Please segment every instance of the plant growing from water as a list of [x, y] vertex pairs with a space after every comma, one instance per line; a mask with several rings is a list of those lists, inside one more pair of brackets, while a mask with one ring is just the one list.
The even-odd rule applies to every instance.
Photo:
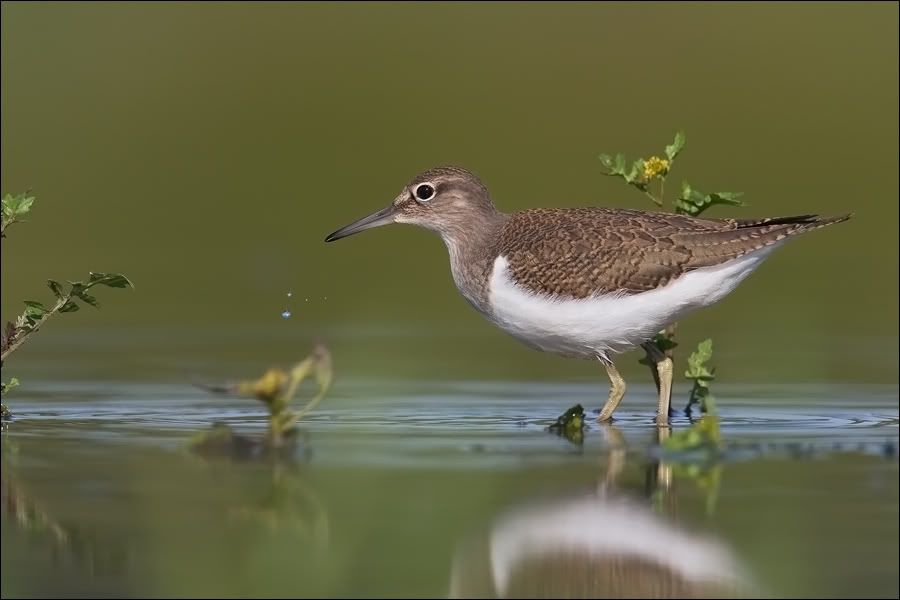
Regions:
[[583, 444], [584, 416], [584, 410], [581, 404], [578, 404], [566, 410], [558, 419], [546, 429], [549, 431], [567, 439], [574, 444], [579, 445]]
[[[100, 302], [88, 291], [97, 286], [119, 288], [134, 287], [129, 279], [123, 275], [116, 273], [99, 273], [91, 272], [87, 281], [69, 281], [64, 285], [55, 280], [48, 280], [47, 284], [55, 298], [55, 302], [50, 306], [34, 300], [25, 300], [26, 310], [12, 322], [7, 322], [0, 335], [0, 366], [17, 350], [40, 329], [49, 318], [58, 313], [76, 312], [83, 303], [98, 308]], [[2, 198], [2, 224], [0, 224], [0, 238], [6, 239], [7, 229], [14, 224], [24, 222], [24, 216], [29, 213], [36, 197], [26, 193], [15, 195], [7, 194]], [[13, 388], [20, 384], [17, 378], [12, 378], [7, 382], [0, 382], [0, 394], [5, 395]], [[10, 417], [7, 408], [2, 405], [2, 418]]]
[[[312, 354], [287, 371], [277, 367], [270, 368], [258, 379], [217, 386], [201, 385], [207, 390], [219, 393], [229, 393], [256, 398], [267, 407], [269, 414], [267, 433], [262, 441], [237, 434], [226, 424], [215, 424], [210, 431], [199, 434], [191, 443], [191, 447], [200, 454], [217, 455], [229, 455], [242, 458], [293, 451], [297, 444], [299, 430], [295, 426], [320, 403], [330, 388], [333, 378], [331, 354], [323, 344], [317, 344]], [[309, 377], [314, 380], [318, 389], [316, 395], [297, 411], [291, 409], [290, 405], [303, 381]]]
[[[665, 159], [655, 155], [648, 158], [638, 158], [629, 165], [624, 155], [619, 153], [614, 156], [602, 153], [598, 158], [606, 169], [605, 175], [621, 178], [627, 184], [642, 192], [659, 207], [665, 206], [665, 183], [677, 157], [685, 146], [686, 138], [684, 132], [678, 132], [672, 143], [666, 146], [664, 150]], [[710, 207], [722, 204], [736, 206], [743, 206], [740, 192], [718, 192], [706, 193], [695, 188], [685, 180], [681, 185], [680, 194], [672, 202], [672, 210], [677, 214], [698, 217]], [[677, 323], [673, 323], [655, 336], [653, 342], [659, 350], [669, 358], [673, 358], [674, 348], [678, 345], [674, 340]], [[712, 378], [711, 371], [708, 379], [687, 375], [695, 383], [686, 411], [689, 415], [693, 404], [698, 403], [704, 406], [703, 400], [709, 395], [708, 385]], [[658, 388], [659, 382], [655, 362], [647, 355], [639, 362], [649, 366]], [[702, 362], [708, 361], [711, 356], [711, 341], [707, 340], [698, 347], [698, 352], [706, 356]], [[708, 344], [708, 348], [704, 350], [704, 344]], [[693, 372], [689, 366], [688, 374]]]
[[723, 442], [720, 429], [720, 423], [713, 397], [709, 389], [709, 384], [714, 378], [715, 369], [707, 364], [712, 356], [712, 341], [708, 339], [699, 344], [697, 349], [688, 358], [688, 368], [684, 376], [694, 382], [686, 411], [690, 417], [692, 405], [699, 405], [703, 414], [701, 418], [693, 422], [689, 428], [672, 434], [660, 442], [664, 460], [673, 461], [673, 476], [692, 480], [705, 492], [707, 514], [713, 514], [717, 501], [723, 467]]
[[688, 368], [684, 376], [693, 382], [692, 388], [690, 392], [688, 404], [685, 411], [690, 418], [693, 406], [698, 405], [703, 414], [716, 415], [714, 399], [710, 391], [710, 382], [715, 379], [715, 368], [707, 365], [712, 357], [712, 339], [707, 339], [700, 343], [697, 348], [688, 358]]

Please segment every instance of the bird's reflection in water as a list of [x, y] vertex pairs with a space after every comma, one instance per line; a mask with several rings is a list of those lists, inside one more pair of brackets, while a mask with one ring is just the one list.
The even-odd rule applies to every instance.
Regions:
[[626, 467], [624, 444], [620, 433], [611, 426], [604, 430], [610, 448], [605, 471], [594, 490], [569, 495], [552, 500], [515, 507], [497, 516], [483, 535], [468, 541], [458, 549], [452, 568], [449, 596], [453, 598], [483, 597], [694, 598], [744, 597], [752, 593], [748, 579], [731, 551], [721, 541], [676, 524], [671, 518], [673, 503], [666, 502], [655, 510], [650, 498], [671, 485], [671, 467], [657, 462], [647, 465], [647, 488], [634, 494], [618, 487], [617, 481]]

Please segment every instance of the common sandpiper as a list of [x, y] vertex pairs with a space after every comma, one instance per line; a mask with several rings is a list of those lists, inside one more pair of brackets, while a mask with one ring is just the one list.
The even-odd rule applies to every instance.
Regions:
[[603, 364], [611, 382], [610, 394], [597, 420], [610, 421], [625, 392], [625, 383], [615, 366], [612, 357], [641, 345], [656, 365], [659, 397], [656, 423], [667, 428], [673, 364], [650, 340], [665, 327], [692, 312], [721, 300], [756, 269], [773, 250], [795, 235], [847, 220], [851, 215], [831, 217], [808, 215], [752, 219], [703, 219], [678, 214], [595, 207], [524, 210], [509, 214], [497, 210], [485, 185], [473, 173], [458, 167], [438, 167], [416, 175], [387, 207], [329, 234], [326, 243], [388, 223], [410, 223], [438, 232], [448, 249], [452, 276], [459, 291], [474, 308], [498, 327], [535, 349], [575, 358], [596, 360]]

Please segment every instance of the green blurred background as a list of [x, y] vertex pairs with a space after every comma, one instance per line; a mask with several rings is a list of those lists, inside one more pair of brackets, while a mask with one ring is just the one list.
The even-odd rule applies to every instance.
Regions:
[[[184, 370], [221, 370], [300, 358], [315, 336], [328, 341], [343, 376], [604, 379], [597, 366], [536, 353], [488, 325], [456, 294], [443, 244], [431, 233], [400, 225], [325, 246], [322, 238], [334, 229], [385, 205], [416, 172], [445, 162], [465, 166], [483, 177], [500, 209], [586, 205], [651, 208], [643, 195], [602, 174], [597, 154], [622, 151], [631, 158], [660, 152], [680, 127], [689, 139], [670, 181], [686, 178], [701, 189], [744, 191], [749, 208], [714, 208], [712, 216], [757, 216], [856, 211], [852, 222], [805, 236], [782, 249], [723, 303], [683, 321], [679, 337], [686, 346], [711, 335], [725, 381], [897, 381], [898, 4], [894, 3], [359, 3], [2, 3], [2, 191], [33, 189], [38, 198], [30, 223], [14, 227], [3, 244], [2, 307], [5, 319], [19, 312], [22, 298], [46, 298], [45, 278], [80, 278], [90, 270], [122, 271], [135, 281], [135, 291], [101, 290], [102, 311], [60, 316], [15, 359], [16, 370], [27, 375], [58, 359], [61, 370], [44, 376], [174, 378]], [[620, 367], [630, 378], [640, 369], [637, 353]]]
[[[38, 199], [28, 224], [16, 225], [2, 245], [2, 314], [12, 319], [26, 298], [48, 299], [44, 280], [84, 278], [89, 270], [125, 272], [136, 290], [98, 290], [102, 309], [58, 316], [3, 367], [24, 382], [8, 400], [17, 418], [4, 436], [3, 505], [24, 527], [3, 520], [3, 595], [421, 595], [443, 594], [461, 537], [487, 533], [501, 511], [540, 494], [597, 488], [605, 441], [593, 430], [580, 450], [539, 430], [575, 401], [593, 410], [606, 395], [606, 375], [597, 365], [537, 353], [493, 328], [469, 307], [454, 288], [443, 243], [429, 232], [398, 224], [326, 245], [324, 235], [388, 203], [415, 173], [439, 164], [457, 163], [481, 175], [501, 209], [589, 205], [653, 208], [644, 196], [602, 173], [597, 154], [623, 151], [631, 158], [660, 152], [680, 128], [688, 134], [668, 189], [684, 178], [702, 190], [745, 191], [746, 208], [716, 207], [709, 215], [743, 217], [855, 211], [851, 222], [802, 237], [783, 248], [726, 300], [681, 322], [679, 361], [698, 340], [712, 336], [727, 440], [779, 446], [814, 441], [838, 453], [823, 460], [750, 460], [729, 465], [715, 518], [702, 517], [705, 498], [684, 480], [677, 487], [678, 516], [727, 540], [781, 596], [896, 594], [897, 536], [896, 385], [898, 378], [898, 4], [894, 3], [3, 3], [1, 60], [2, 192], [33, 189]], [[211, 398], [187, 385], [190, 377], [247, 378], [305, 357], [316, 337], [329, 344], [337, 371], [334, 391], [309, 423], [315, 462], [294, 472], [264, 465], [207, 465], [180, 454], [188, 435], [222, 418], [257, 434], [263, 420], [252, 401]], [[635, 353], [618, 362], [628, 382], [648, 387], [622, 406], [630, 445], [626, 484], [646, 492], [647, 472], [630, 450], [651, 443], [652, 381]], [[293, 508], [313, 512], [322, 505], [331, 535], [325, 550], [290, 529]], [[26, 517], [41, 512], [73, 530], [59, 556]], [[272, 506], [283, 521], [271, 529], [232, 521], [235, 511]], [[884, 456], [862, 456], [863, 443], [884, 444]], [[522, 380], [481, 386], [472, 379]]]

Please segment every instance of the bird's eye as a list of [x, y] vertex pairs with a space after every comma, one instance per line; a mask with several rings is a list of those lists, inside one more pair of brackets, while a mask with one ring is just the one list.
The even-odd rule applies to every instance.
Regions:
[[430, 200], [433, 196], [435, 191], [433, 186], [429, 184], [422, 184], [417, 187], [415, 191], [415, 195], [418, 200], [422, 201], [426, 201]]

